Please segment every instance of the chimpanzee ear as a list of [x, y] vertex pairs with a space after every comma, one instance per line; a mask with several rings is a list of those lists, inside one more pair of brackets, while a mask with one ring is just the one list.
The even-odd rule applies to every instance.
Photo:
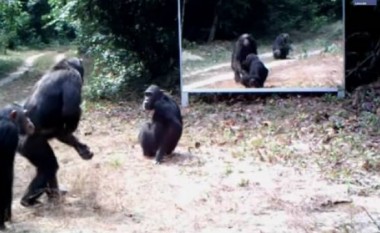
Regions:
[[12, 110], [9, 116], [11, 120], [15, 121], [17, 117], [17, 111], [16, 110]]

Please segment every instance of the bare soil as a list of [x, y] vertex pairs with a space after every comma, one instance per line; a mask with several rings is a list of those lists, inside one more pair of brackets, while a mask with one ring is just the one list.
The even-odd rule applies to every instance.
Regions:
[[[184, 133], [174, 155], [165, 159], [162, 165], [154, 165], [152, 160], [143, 157], [137, 141], [139, 126], [152, 115], [141, 111], [140, 103], [132, 101], [116, 103], [86, 101], [84, 115], [77, 133], [80, 139], [91, 147], [96, 154], [91, 161], [83, 161], [74, 150], [54, 140], [51, 143], [61, 164], [58, 176], [60, 182], [69, 192], [57, 203], [50, 203], [43, 198], [43, 205], [35, 208], [24, 208], [19, 203], [21, 196], [34, 174], [34, 168], [21, 156], [16, 157], [15, 174], [13, 223], [9, 225], [9, 232], [150, 232], [187, 232], [260, 232], [267, 233], [312, 232], [319, 233], [356, 232], [374, 233], [380, 231], [380, 193], [379, 189], [380, 173], [380, 158], [377, 153], [380, 143], [378, 139], [379, 106], [372, 112], [362, 110], [352, 103], [350, 99], [339, 101], [332, 98], [293, 97], [285, 99], [273, 98], [262, 98], [247, 102], [241, 101], [233, 105], [215, 102], [210, 104], [192, 103], [190, 107], [181, 109], [184, 117]], [[5, 95], [24, 91], [21, 85], [2, 87], [1, 92]]]

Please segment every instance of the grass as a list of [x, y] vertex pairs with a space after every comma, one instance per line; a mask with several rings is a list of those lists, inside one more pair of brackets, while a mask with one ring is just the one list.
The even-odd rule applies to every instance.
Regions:
[[17, 56], [18, 57], [6, 55], [2, 55], [1, 57], [0, 55], [0, 79], [10, 73], [16, 70], [23, 63], [23, 59]]

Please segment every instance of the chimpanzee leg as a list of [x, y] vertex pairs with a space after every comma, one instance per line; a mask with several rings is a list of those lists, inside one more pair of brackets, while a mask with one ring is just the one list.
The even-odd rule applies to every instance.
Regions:
[[[0, 170], [0, 203], [0, 230], [1, 230], [5, 229], [5, 225], [4, 222], [12, 220], [11, 219], [11, 212], [12, 194], [13, 172], [13, 161], [12, 163], [8, 163], [9, 161], [4, 160], [6, 161], [0, 161], [2, 162]], [[0, 155], [3, 156], [3, 154], [5, 158], [9, 155], [7, 152], [1, 151], [5, 153]]]
[[59, 199], [62, 196], [66, 194], [67, 194], [67, 190], [58, 189], [58, 181], [56, 176], [53, 177], [53, 178], [49, 180], [47, 186], [46, 193], [50, 201]]
[[236, 83], [240, 83], [241, 79], [240, 74], [238, 71], [234, 71], [234, 79]]
[[174, 124], [168, 128], [165, 136], [163, 136], [159, 143], [159, 147], [157, 151], [155, 156], [155, 160], [156, 164], [160, 164], [164, 156], [170, 153], [172, 153], [175, 148], [176, 147], [182, 133], [182, 129], [180, 124]]
[[139, 141], [143, 151], [143, 155], [146, 156], [150, 157], [154, 157], [158, 148], [157, 147], [157, 143], [155, 139], [155, 134], [154, 130], [152, 130], [153, 127], [151, 123], [145, 123], [142, 127], [138, 137], [139, 139]]
[[81, 142], [72, 134], [62, 134], [56, 137], [56, 138], [63, 143], [64, 143], [74, 148], [77, 152], [83, 159], [88, 160], [92, 158], [93, 157], [93, 153], [92, 153], [87, 145]]
[[[37, 168], [36, 170], [37, 174], [36, 175], [31, 182], [22, 198], [21, 203], [24, 206], [31, 206], [39, 202], [37, 200], [46, 190], [50, 181], [56, 179], [56, 174], [58, 170], [59, 166], [55, 155], [46, 138], [42, 136], [36, 135], [29, 136], [20, 146], [19, 152], [25, 157]], [[58, 184], [57, 182], [53, 185], [56, 187], [49, 187], [49, 188], [53, 189], [58, 190]]]

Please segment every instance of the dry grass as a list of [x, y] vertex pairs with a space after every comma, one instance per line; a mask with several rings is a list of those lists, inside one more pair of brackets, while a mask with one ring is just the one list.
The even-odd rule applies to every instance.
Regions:
[[[364, 207], [380, 222], [380, 208], [374, 205], [379, 199], [375, 182], [379, 177], [377, 172], [367, 172], [361, 166], [366, 160], [363, 150], [368, 153], [377, 151], [364, 145], [370, 138], [367, 133], [357, 133], [344, 128], [340, 132], [333, 129], [332, 120], [337, 108], [344, 109], [344, 104], [328, 98], [293, 98], [289, 99], [268, 99], [252, 104], [239, 103], [229, 107], [222, 103], [209, 105], [198, 104], [183, 110], [185, 126], [184, 134], [174, 156], [166, 159], [164, 164], [155, 167], [152, 161], [143, 157], [137, 142], [138, 128], [149, 116], [139, 110], [139, 103], [129, 102], [117, 104], [103, 103], [87, 103], [87, 110], [77, 135], [92, 148], [96, 155], [91, 161], [83, 161], [72, 149], [57, 142], [52, 142], [61, 166], [58, 179], [70, 192], [57, 204], [49, 204], [45, 199], [42, 207], [27, 210], [19, 205], [21, 195], [33, 174], [33, 169], [21, 156], [17, 157], [15, 188], [14, 221], [11, 227], [16, 232], [315, 232], [378, 232], [376, 227], [359, 207]], [[346, 144], [349, 137], [356, 137], [357, 142]], [[315, 123], [316, 119], [326, 114], [332, 115]], [[329, 133], [331, 138], [328, 144], [323, 142]]]

